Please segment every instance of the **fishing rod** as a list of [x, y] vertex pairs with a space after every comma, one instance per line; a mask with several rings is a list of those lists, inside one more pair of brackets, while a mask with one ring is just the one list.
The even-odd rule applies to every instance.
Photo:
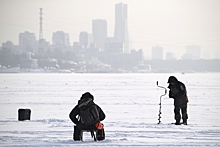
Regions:
[[160, 101], [159, 106], [160, 104], [159, 111], [158, 117], [159, 116], [158, 120], [159, 120], [158, 124], [160, 124], [161, 120], [160, 121], [161, 117], [161, 113], [162, 115], [161, 108], [161, 98], [166, 95], [167, 91], [168, 90], [164, 87], [158, 85], [158, 80], [157, 83], [156, 83], [159, 88], [161, 88], [165, 89], [165, 94], [161, 95], [160, 97]]

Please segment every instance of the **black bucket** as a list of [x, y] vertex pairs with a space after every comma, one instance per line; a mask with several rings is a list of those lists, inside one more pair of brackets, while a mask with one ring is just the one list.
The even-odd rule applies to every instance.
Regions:
[[30, 120], [31, 112], [31, 110], [29, 109], [19, 109], [18, 112], [18, 120], [21, 121], [26, 120]]

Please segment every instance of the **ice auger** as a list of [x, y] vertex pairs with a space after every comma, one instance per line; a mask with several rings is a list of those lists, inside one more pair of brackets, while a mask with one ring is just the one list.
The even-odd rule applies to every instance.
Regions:
[[161, 95], [160, 97], [160, 101], [159, 106], [160, 104], [159, 111], [158, 118], [159, 116], [158, 120], [159, 120], [158, 124], [160, 124], [161, 120], [160, 121], [161, 117], [161, 113], [162, 115], [161, 108], [161, 98], [166, 95], [167, 91], [168, 90], [164, 87], [158, 85], [158, 81], [157, 80], [157, 85], [160, 89], [161, 88], [165, 89], [165, 94]]

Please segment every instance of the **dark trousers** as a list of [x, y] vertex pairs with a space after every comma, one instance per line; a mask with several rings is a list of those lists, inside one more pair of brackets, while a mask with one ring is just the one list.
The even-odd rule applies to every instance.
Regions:
[[[101, 141], [99, 140], [104, 140], [105, 138], [105, 133], [104, 129], [100, 130], [96, 128], [96, 127], [92, 125], [93, 126], [87, 126], [83, 125], [84, 127], [83, 129], [81, 124], [81, 127], [80, 125], [78, 126], [74, 126], [74, 132], [73, 137], [74, 141], [78, 141], [82, 140], [82, 130], [89, 130], [94, 131], [93, 133], [95, 132], [96, 134], [95, 141], [97, 140]], [[93, 135], [95, 135], [94, 133]]]
[[93, 125], [87, 126], [81, 123], [80, 123], [76, 126], [74, 126], [74, 130], [73, 139], [76, 140], [74, 141], [81, 140], [82, 134], [81, 135], [82, 131], [83, 130], [91, 130], [95, 131], [98, 129], [94, 126], [96, 125]]
[[181, 117], [180, 110], [181, 110], [183, 122], [187, 122], [186, 121], [188, 118], [187, 110], [187, 106], [185, 107], [181, 107], [175, 106], [174, 111], [176, 121], [180, 121]]

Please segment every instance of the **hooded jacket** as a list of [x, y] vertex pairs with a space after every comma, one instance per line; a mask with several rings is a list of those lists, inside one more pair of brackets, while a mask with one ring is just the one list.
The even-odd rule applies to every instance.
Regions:
[[170, 89], [169, 92], [169, 97], [174, 99], [174, 105], [180, 107], [186, 107], [188, 102], [187, 91], [185, 85], [181, 82], [177, 80], [176, 80], [173, 85], [171, 84], [169, 84], [168, 88]]
[[[96, 105], [99, 112], [100, 121], [104, 120], [105, 119], [105, 115], [103, 111], [98, 105], [93, 102], [94, 98], [91, 94], [87, 92], [88, 93], [83, 94], [79, 101], [83, 101], [85, 102], [82, 104], [90, 103], [94, 103]], [[78, 125], [82, 124], [81, 121], [76, 117], [79, 115], [80, 111], [80, 109], [79, 109], [81, 106], [80, 107], [79, 102], [78, 103], [72, 110], [69, 115], [69, 117], [74, 124]]]

